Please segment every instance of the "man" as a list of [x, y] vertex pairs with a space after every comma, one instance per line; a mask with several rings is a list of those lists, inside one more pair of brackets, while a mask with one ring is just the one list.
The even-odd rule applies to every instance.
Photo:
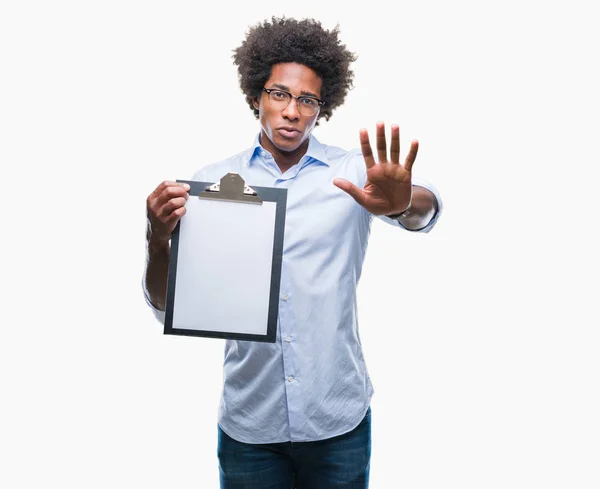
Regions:
[[[368, 488], [370, 452], [370, 401], [373, 391], [362, 353], [357, 324], [356, 294], [373, 214], [399, 227], [417, 231], [429, 231], [438, 218], [442, 205], [433, 186], [416, 182], [411, 175], [419, 144], [413, 141], [404, 162], [400, 163], [399, 127], [391, 127], [391, 142], [388, 155], [384, 123], [376, 126], [376, 162], [366, 129], [360, 131], [361, 150], [347, 151], [320, 143], [311, 133], [321, 118], [329, 119], [334, 109], [342, 103], [354, 77], [349, 65], [356, 58], [338, 40], [338, 30], [325, 31], [317, 20], [272, 19], [252, 27], [233, 57], [246, 100], [260, 122], [260, 133], [249, 150], [199, 170], [192, 179], [215, 183], [228, 172], [239, 173], [248, 185], [284, 188], [288, 190], [277, 338], [275, 344], [227, 340], [225, 348], [224, 383], [218, 422], [218, 454], [221, 488], [268, 489]], [[188, 186], [172, 182], [162, 182], [148, 198], [148, 260], [145, 278], [146, 298], [160, 318], [165, 307], [170, 235], [185, 211]]]

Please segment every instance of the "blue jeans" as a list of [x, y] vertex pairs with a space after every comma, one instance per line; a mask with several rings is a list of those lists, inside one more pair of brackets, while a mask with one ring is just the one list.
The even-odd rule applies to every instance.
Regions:
[[218, 453], [221, 489], [368, 489], [371, 447], [371, 411], [369, 407], [365, 417], [355, 429], [345, 434], [328, 439], [312, 442], [289, 442], [266, 444], [248, 444], [236, 441], [218, 428]]

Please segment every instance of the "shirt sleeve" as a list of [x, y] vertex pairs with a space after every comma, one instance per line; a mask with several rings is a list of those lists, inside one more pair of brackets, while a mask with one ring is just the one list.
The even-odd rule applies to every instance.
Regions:
[[431, 191], [435, 196], [437, 203], [437, 211], [426, 226], [417, 230], [411, 230], [402, 225], [400, 221], [396, 219], [393, 219], [384, 215], [375, 216], [387, 223], [409, 231], [427, 233], [434, 227], [440, 216], [443, 208], [442, 200], [438, 191], [432, 184], [422, 179], [413, 177], [412, 182], [413, 186], [418, 186], [423, 187]]

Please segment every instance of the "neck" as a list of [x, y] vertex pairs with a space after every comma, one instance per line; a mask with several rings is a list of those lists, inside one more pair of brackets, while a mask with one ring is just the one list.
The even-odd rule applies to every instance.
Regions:
[[308, 138], [297, 148], [294, 150], [289, 152], [283, 151], [274, 146], [267, 136], [261, 130], [260, 140], [260, 144], [271, 153], [282, 173], [283, 173], [296, 164], [297, 164], [307, 151], [309, 142]]

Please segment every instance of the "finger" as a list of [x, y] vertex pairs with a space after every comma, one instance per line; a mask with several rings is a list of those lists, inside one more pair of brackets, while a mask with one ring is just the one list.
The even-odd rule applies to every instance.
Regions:
[[162, 181], [148, 197], [146, 202], [147, 206], [147, 211], [149, 215], [151, 214], [155, 217], [157, 217], [161, 207], [172, 198], [182, 196], [186, 198], [189, 196], [188, 191], [190, 187], [188, 184], [170, 181]]
[[400, 150], [399, 126], [394, 123], [391, 127], [391, 139], [390, 156], [391, 162], [399, 164]]
[[160, 227], [156, 228], [153, 232], [158, 235], [162, 236], [162, 239], [171, 239], [171, 236], [177, 224], [186, 212], [186, 207], [180, 207], [175, 210], [161, 223]]
[[176, 187], [182, 187], [188, 192], [190, 188], [189, 184], [181, 182], [167, 181], [165, 180], [159, 184], [156, 188], [150, 195], [150, 197], [157, 198], [166, 188], [175, 186]]
[[367, 169], [372, 168], [375, 164], [375, 162], [369, 140], [368, 131], [364, 128], [360, 130], [360, 140], [362, 153], [364, 158]]
[[169, 231], [171, 234], [176, 225], [186, 212], [186, 208], [184, 207], [180, 207], [176, 209], [170, 214], [168, 219], [166, 223], [169, 227]]
[[171, 235], [177, 224], [186, 212], [185, 205], [177, 208], [170, 213], [155, 220], [151, 220], [151, 226], [152, 234], [160, 239], [170, 239]]
[[385, 126], [383, 122], [378, 122], [376, 125], [376, 144], [378, 155], [378, 159], [379, 163], [387, 162], [387, 149], [385, 133]]
[[413, 140], [411, 143], [411, 146], [408, 154], [405, 160], [404, 167], [406, 170], [411, 171], [413, 165], [417, 155], [419, 144], [417, 140]]
[[365, 201], [364, 196], [364, 191], [358, 187], [347, 180], [339, 178], [333, 179], [333, 184], [350, 195], [358, 204], [363, 205]]
[[153, 201], [155, 208], [163, 207], [169, 200], [176, 198], [182, 197], [187, 199], [189, 196], [188, 191], [184, 186], [180, 185], [168, 185], [163, 190]]
[[[170, 235], [174, 227], [173, 219], [175, 218], [175, 224], [179, 218], [177, 217], [179, 209], [185, 208], [185, 203], [189, 196], [182, 187], [171, 186], [165, 189], [159, 198], [150, 203], [147, 211], [149, 220], [152, 224], [152, 229], [153, 233], [159, 236]], [[165, 194], [174, 193], [181, 193], [183, 190], [184, 196], [175, 197], [161, 204], [158, 202]]]
[[162, 206], [160, 212], [159, 210], [159, 215], [164, 216], [168, 216], [174, 211], [179, 208], [184, 207], [187, 200], [187, 198], [183, 197], [178, 197], [171, 199]]

